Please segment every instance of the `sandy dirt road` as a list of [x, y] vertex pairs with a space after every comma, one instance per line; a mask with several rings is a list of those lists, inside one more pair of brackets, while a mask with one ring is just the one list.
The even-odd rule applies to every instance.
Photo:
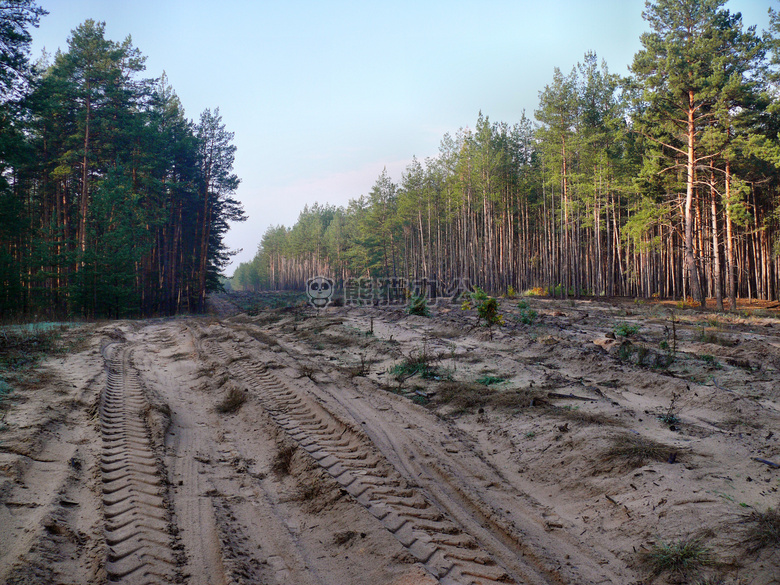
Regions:
[[[510, 325], [491, 337], [460, 311], [443, 307], [431, 320], [378, 309], [280, 310], [241, 315], [222, 299], [210, 317], [138, 321], [85, 326], [81, 347], [45, 361], [35, 383], [7, 407], [0, 439], [0, 583], [381, 584], [636, 584], [653, 582], [770, 584], [779, 582], [777, 548], [748, 554], [740, 544], [745, 513], [777, 506], [780, 473], [770, 465], [778, 456], [780, 329], [776, 320], [735, 319], [714, 326], [712, 318], [691, 313], [674, 318], [674, 364], [658, 365], [670, 353], [657, 349], [670, 324], [662, 311], [634, 312], [607, 304], [561, 304], [533, 301], [539, 317], [533, 327], [512, 322], [515, 302], [502, 305]], [[698, 538], [712, 558], [694, 574], [655, 574], [640, 560], [657, 542]], [[624, 461], [614, 446], [634, 435], [662, 446], [649, 460]], [[394, 367], [421, 357], [432, 367], [423, 375], [401, 375]], [[610, 334], [616, 322], [643, 324], [630, 343]], [[658, 420], [672, 411], [674, 425]]]

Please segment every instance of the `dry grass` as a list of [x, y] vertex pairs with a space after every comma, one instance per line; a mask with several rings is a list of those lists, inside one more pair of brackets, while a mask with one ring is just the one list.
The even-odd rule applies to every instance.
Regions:
[[450, 380], [442, 383], [438, 386], [436, 394], [436, 404], [446, 404], [454, 407], [456, 413], [461, 413], [484, 407], [492, 407], [496, 409], [513, 411], [546, 405], [539, 392], [527, 389], [496, 390], [482, 384]]
[[348, 365], [341, 368], [342, 372], [351, 378], [368, 376], [371, 372], [370, 365], [377, 363], [378, 360], [374, 359], [367, 359], [364, 354], [360, 354], [360, 364]]
[[327, 508], [332, 501], [325, 478], [318, 470], [317, 472], [304, 473], [303, 476], [297, 478], [297, 500], [305, 504], [306, 508], [312, 513], [318, 513]]
[[530, 389], [512, 389], [514, 390], [495, 391], [489, 398], [488, 405], [497, 409], [512, 410], [517, 410], [535, 407], [547, 406], [548, 404], [542, 397], [541, 393]]
[[245, 391], [234, 386], [232, 386], [221, 401], [216, 406], [217, 411], [224, 414], [231, 414], [237, 412], [247, 400], [247, 396]]
[[258, 326], [266, 326], [274, 324], [281, 320], [286, 316], [278, 310], [274, 311], [267, 311], [263, 312], [252, 318], [253, 323]]
[[334, 534], [334, 544], [338, 546], [343, 546], [347, 544], [352, 540], [358, 536], [356, 532], [349, 530]]
[[236, 329], [244, 332], [262, 344], [273, 347], [279, 345], [275, 337], [268, 334], [261, 330], [256, 326], [248, 324], [245, 324], [241, 326], [237, 326]]
[[484, 406], [487, 402], [487, 395], [493, 391], [475, 383], [462, 382], [458, 381], [448, 381], [439, 385], [436, 395], [436, 404], [447, 404], [453, 406], [457, 411], [462, 412]]
[[569, 421], [578, 423], [589, 426], [624, 426], [624, 422], [612, 416], [602, 413], [593, 413], [577, 409], [557, 407], [552, 407], [549, 411], [552, 415]]
[[282, 476], [290, 475], [294, 456], [297, 450], [297, 446], [293, 445], [281, 445], [280, 448], [275, 457], [272, 464], [272, 469], [275, 474]]
[[439, 326], [429, 331], [428, 334], [431, 338], [444, 339], [452, 339], [459, 338], [463, 336], [463, 332], [457, 328], [444, 326]]
[[309, 364], [298, 364], [298, 377], [302, 378], [306, 377], [315, 382], [314, 375], [318, 370], [313, 366]]
[[770, 508], [763, 512], [753, 511], [744, 517], [741, 522], [744, 526], [743, 535], [743, 539], [749, 553], [753, 554], [769, 547], [780, 548], [780, 509], [776, 508]]
[[714, 426], [729, 431], [734, 431], [739, 428], [747, 428], [757, 430], [762, 429], [763, 425], [759, 422], [736, 416], [725, 419], [724, 421], [714, 423]]
[[364, 337], [351, 336], [329, 331], [325, 331], [324, 328], [303, 331], [299, 331], [296, 338], [305, 342], [316, 349], [345, 349], [353, 347], [364, 347], [371, 343], [371, 340]]
[[613, 438], [611, 447], [602, 454], [602, 458], [605, 462], [620, 461], [625, 468], [632, 469], [641, 467], [652, 461], [668, 461], [671, 455], [678, 453], [675, 448], [652, 440], [641, 435], [627, 434], [622, 434]]
[[695, 341], [712, 344], [719, 345], [723, 347], [733, 347], [737, 345], [738, 341], [719, 336], [716, 332], [706, 328], [702, 328], [695, 337]]

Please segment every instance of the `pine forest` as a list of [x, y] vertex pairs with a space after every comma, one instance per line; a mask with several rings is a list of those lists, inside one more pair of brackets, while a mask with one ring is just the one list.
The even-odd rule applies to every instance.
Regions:
[[568, 74], [557, 69], [541, 92], [532, 120], [524, 111], [517, 123], [495, 122], [480, 111], [474, 126], [442, 137], [438, 155], [421, 161], [413, 158], [397, 184], [384, 171], [367, 194], [351, 200], [346, 207], [317, 204], [305, 207], [293, 227], [273, 226], [266, 230], [253, 261], [239, 265], [231, 284], [235, 289], [269, 290], [303, 288], [307, 278], [321, 273], [338, 280], [361, 277], [427, 278], [445, 282], [461, 277], [493, 293], [539, 288], [557, 296], [595, 295], [673, 298], [697, 304], [735, 308], [736, 298], [777, 299], [780, 292], [780, 101], [780, 17], [770, 9], [770, 31], [756, 31], [718, 0], [649, 1], [643, 14], [648, 27], [626, 77], [616, 75], [591, 51]]
[[[252, 290], [302, 289], [310, 276], [426, 278], [446, 282], [462, 278], [493, 293], [537, 288], [557, 296], [623, 296], [673, 298], [703, 305], [712, 298], [716, 309], [735, 308], [737, 298], [777, 300], [780, 293], [780, 16], [770, 9], [770, 30], [757, 32], [719, 0], [649, 1], [643, 14], [648, 29], [625, 77], [614, 73], [591, 51], [568, 74], [555, 68], [532, 115], [522, 111], [518, 122], [496, 122], [480, 111], [474, 125], [443, 136], [436, 156], [410, 162], [397, 184], [383, 171], [369, 192], [342, 206], [315, 204], [305, 207], [293, 227], [272, 226], [264, 233], [253, 261], [239, 265], [231, 281], [232, 288]], [[65, 50], [30, 61], [30, 32], [47, 12], [30, 0], [2, 3], [0, 78], [0, 306], [3, 315], [139, 316], [204, 310], [207, 291], [217, 290], [231, 254], [223, 241], [230, 222], [247, 219], [235, 195], [239, 180], [233, 171], [235, 145], [216, 108], [189, 121], [167, 77], [144, 78], [145, 58], [128, 37], [120, 43], [105, 38], [105, 23], [88, 20], [72, 31]]]
[[164, 75], [155, 79], [142, 78], [145, 58], [129, 38], [119, 43], [105, 38], [105, 23], [88, 20], [72, 31], [65, 50], [31, 63], [29, 57], [30, 31], [47, 12], [30, 0], [0, 2], [0, 221], [0, 315], [51, 316], [138, 316], [203, 310], [207, 291], [220, 288], [220, 273], [231, 255], [222, 241], [229, 222], [244, 220], [243, 209], [234, 196], [239, 180], [232, 171], [235, 148], [217, 109], [204, 111], [196, 122], [186, 118], [179, 99]]

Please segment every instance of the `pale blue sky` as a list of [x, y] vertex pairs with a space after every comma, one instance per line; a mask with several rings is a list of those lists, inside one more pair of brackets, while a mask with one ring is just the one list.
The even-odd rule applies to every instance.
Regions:
[[[641, 15], [645, 0], [447, 0], [360, 1], [210, 0], [38, 0], [49, 13], [34, 32], [33, 58], [45, 47], [50, 52], [66, 48], [70, 31], [89, 18], [106, 22], [106, 37], [119, 42], [131, 34], [135, 46], [147, 57], [147, 77], [157, 77], [165, 70], [189, 117], [197, 119], [202, 109], [218, 107], [229, 130], [234, 131], [237, 150], [235, 169], [242, 182], [237, 193], [250, 219], [233, 227], [225, 240], [231, 248], [244, 248], [228, 271], [253, 257], [263, 232], [272, 224], [292, 225], [305, 204], [329, 202], [340, 205], [369, 191], [384, 167], [396, 182], [414, 154], [420, 159], [436, 155], [443, 133], [473, 125], [480, 110], [493, 121], [518, 122], [524, 109], [530, 118], [538, 104], [538, 92], [549, 82], [556, 66], [567, 72], [591, 49], [604, 59], [612, 72], [624, 74], [640, 46], [639, 37], [646, 28]], [[725, 7], [742, 12], [744, 24], [767, 27], [767, 8], [779, 3], [766, 0], [731, 0]]]

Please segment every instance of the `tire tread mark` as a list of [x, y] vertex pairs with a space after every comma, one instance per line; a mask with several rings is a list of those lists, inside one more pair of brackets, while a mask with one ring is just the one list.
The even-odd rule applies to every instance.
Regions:
[[370, 440], [332, 416], [323, 415], [308, 405], [305, 399], [264, 367], [247, 360], [248, 356], [230, 350], [220, 343], [208, 343], [210, 354], [217, 357], [251, 387], [260, 390], [257, 396], [274, 421], [371, 514], [418, 560], [444, 585], [488, 585], [500, 583], [517, 583], [488, 554], [481, 551], [477, 542], [429, 501], [421, 491], [408, 483], [382, 456], [369, 449]]
[[126, 585], [148, 585], [174, 582], [176, 561], [173, 551], [163, 496], [163, 486], [144, 419], [145, 402], [137, 376], [128, 365], [128, 356], [124, 347], [112, 342], [104, 348], [103, 354], [107, 365], [108, 375], [106, 386], [101, 396], [99, 413], [103, 440], [101, 462], [106, 541], [108, 548], [106, 567], [109, 583], [120, 583]]

